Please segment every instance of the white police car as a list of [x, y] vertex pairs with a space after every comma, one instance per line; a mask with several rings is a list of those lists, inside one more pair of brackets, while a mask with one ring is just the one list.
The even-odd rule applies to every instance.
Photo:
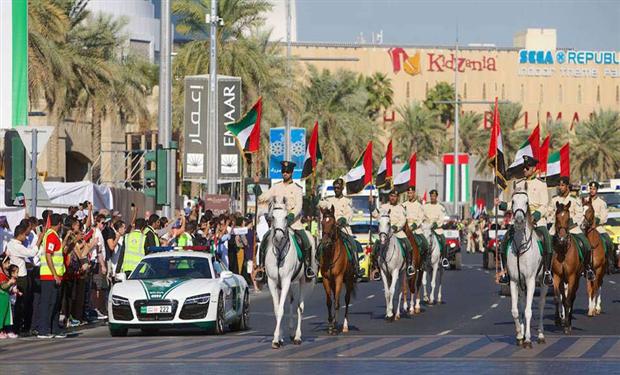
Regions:
[[192, 327], [204, 329], [216, 334], [223, 334], [227, 326], [237, 331], [248, 329], [249, 315], [249, 295], [248, 286], [244, 278], [231, 272], [210, 254], [191, 251], [169, 251], [145, 256], [127, 279], [113, 285], [108, 298], [109, 328], [111, 336], [125, 336], [129, 329], [140, 329], [150, 331], [162, 328]]

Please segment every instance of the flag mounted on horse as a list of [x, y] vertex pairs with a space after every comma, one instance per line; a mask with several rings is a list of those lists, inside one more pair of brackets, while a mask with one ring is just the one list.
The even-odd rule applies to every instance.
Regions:
[[301, 178], [304, 179], [310, 176], [316, 172], [316, 168], [319, 161], [322, 161], [322, 155], [319, 144], [318, 139], [318, 121], [315, 121], [314, 127], [307, 148], [303, 165], [302, 173]]
[[345, 175], [344, 179], [346, 183], [347, 194], [355, 194], [360, 192], [368, 185], [372, 183], [373, 172], [372, 169], [372, 141], [370, 141], [362, 155], [357, 160], [352, 169]]
[[560, 177], [567, 176], [565, 177], [570, 177], [570, 172], [569, 143], [566, 143], [559, 151], [555, 152], [548, 157], [547, 166], [547, 175], [546, 182], [548, 187], [555, 187], [559, 185]]
[[385, 187], [390, 185], [393, 176], [392, 149], [392, 140], [389, 141], [385, 157], [383, 158], [381, 162], [377, 173], [376, 186], [380, 188]]
[[408, 187], [412, 186], [416, 187], [416, 161], [417, 157], [416, 153], [413, 153], [408, 161], [404, 164], [399, 173], [396, 177], [394, 181], [394, 188], [400, 193], [407, 191]]
[[540, 127], [538, 124], [525, 142], [521, 146], [519, 150], [517, 151], [514, 162], [509, 166], [508, 171], [508, 178], [513, 179], [517, 178], [519, 179], [524, 177], [523, 171], [524, 161], [524, 156], [528, 156], [536, 160], [539, 160], [540, 149], [539, 145], [540, 133]]
[[538, 157], [539, 162], [537, 166], [537, 168], [541, 174], [542, 175], [546, 175], [547, 169], [547, 164], [549, 149], [550, 137], [549, 135], [544, 139], [539, 151], [539, 159]]
[[260, 143], [260, 127], [262, 107], [262, 97], [259, 97], [257, 101], [250, 111], [238, 121], [230, 124], [226, 126], [228, 130], [236, 136], [240, 147], [244, 153], [254, 153], [258, 152]]
[[507, 182], [504, 158], [504, 154], [502, 138], [500, 126], [500, 122], [498, 106], [498, 99], [496, 96], [495, 101], [494, 112], [490, 143], [489, 142], [488, 160], [489, 165], [494, 169], [496, 183], [504, 190], [507, 186]]

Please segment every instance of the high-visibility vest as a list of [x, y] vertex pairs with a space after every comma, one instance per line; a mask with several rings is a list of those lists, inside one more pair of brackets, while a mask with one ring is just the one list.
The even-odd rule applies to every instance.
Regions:
[[152, 233], [153, 233], [155, 240], [155, 246], [160, 246], [160, 240], [158, 236], [153, 229], [149, 226], [148, 226], [144, 229], [144, 233], [145, 237], [149, 232]]
[[179, 236], [177, 243], [178, 246], [191, 246], [193, 245], [192, 236], [185, 232]]
[[125, 236], [124, 244], [125, 248], [122, 267], [123, 272], [132, 272], [144, 256], [144, 243], [145, 237], [143, 233], [137, 230], [134, 230]]
[[[45, 255], [47, 252], [46, 245], [46, 241], [49, 235], [53, 233], [58, 237], [58, 234], [52, 229], [48, 229], [45, 234], [43, 238], [42, 244], [43, 248], [41, 253], [41, 257], [40, 276], [53, 276], [52, 270], [50, 269], [46, 260]], [[62, 244], [61, 248], [51, 254], [52, 260], [57, 276], [63, 276], [65, 272], [65, 267]]]

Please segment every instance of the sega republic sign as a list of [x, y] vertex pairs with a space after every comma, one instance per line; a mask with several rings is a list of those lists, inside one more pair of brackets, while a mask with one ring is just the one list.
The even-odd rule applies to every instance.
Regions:
[[602, 76], [613, 78], [620, 78], [620, 59], [615, 51], [568, 51], [560, 50], [556, 51], [544, 50], [528, 50], [524, 49], [519, 51], [519, 64], [518, 75], [523, 76], [533, 76], [537, 77], [554, 76], [558, 71], [561, 77], [582, 77], [597, 78], [601, 76], [599, 65], [602, 69]]

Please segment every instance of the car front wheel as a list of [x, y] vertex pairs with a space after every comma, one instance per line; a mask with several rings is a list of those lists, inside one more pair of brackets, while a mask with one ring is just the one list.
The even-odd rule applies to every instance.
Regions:
[[113, 337], [126, 337], [128, 332], [128, 329], [126, 328], [113, 328], [110, 324], [109, 329], [110, 335]]
[[244, 298], [243, 302], [242, 309], [239, 319], [236, 323], [234, 323], [232, 327], [234, 330], [243, 331], [247, 330], [249, 327], [249, 292], [247, 289], [244, 294]]
[[212, 332], [216, 335], [220, 335], [224, 334], [225, 329], [224, 312], [224, 302], [223, 300], [224, 298], [222, 294], [220, 294], [218, 300], [217, 311], [216, 315], [215, 326]]

